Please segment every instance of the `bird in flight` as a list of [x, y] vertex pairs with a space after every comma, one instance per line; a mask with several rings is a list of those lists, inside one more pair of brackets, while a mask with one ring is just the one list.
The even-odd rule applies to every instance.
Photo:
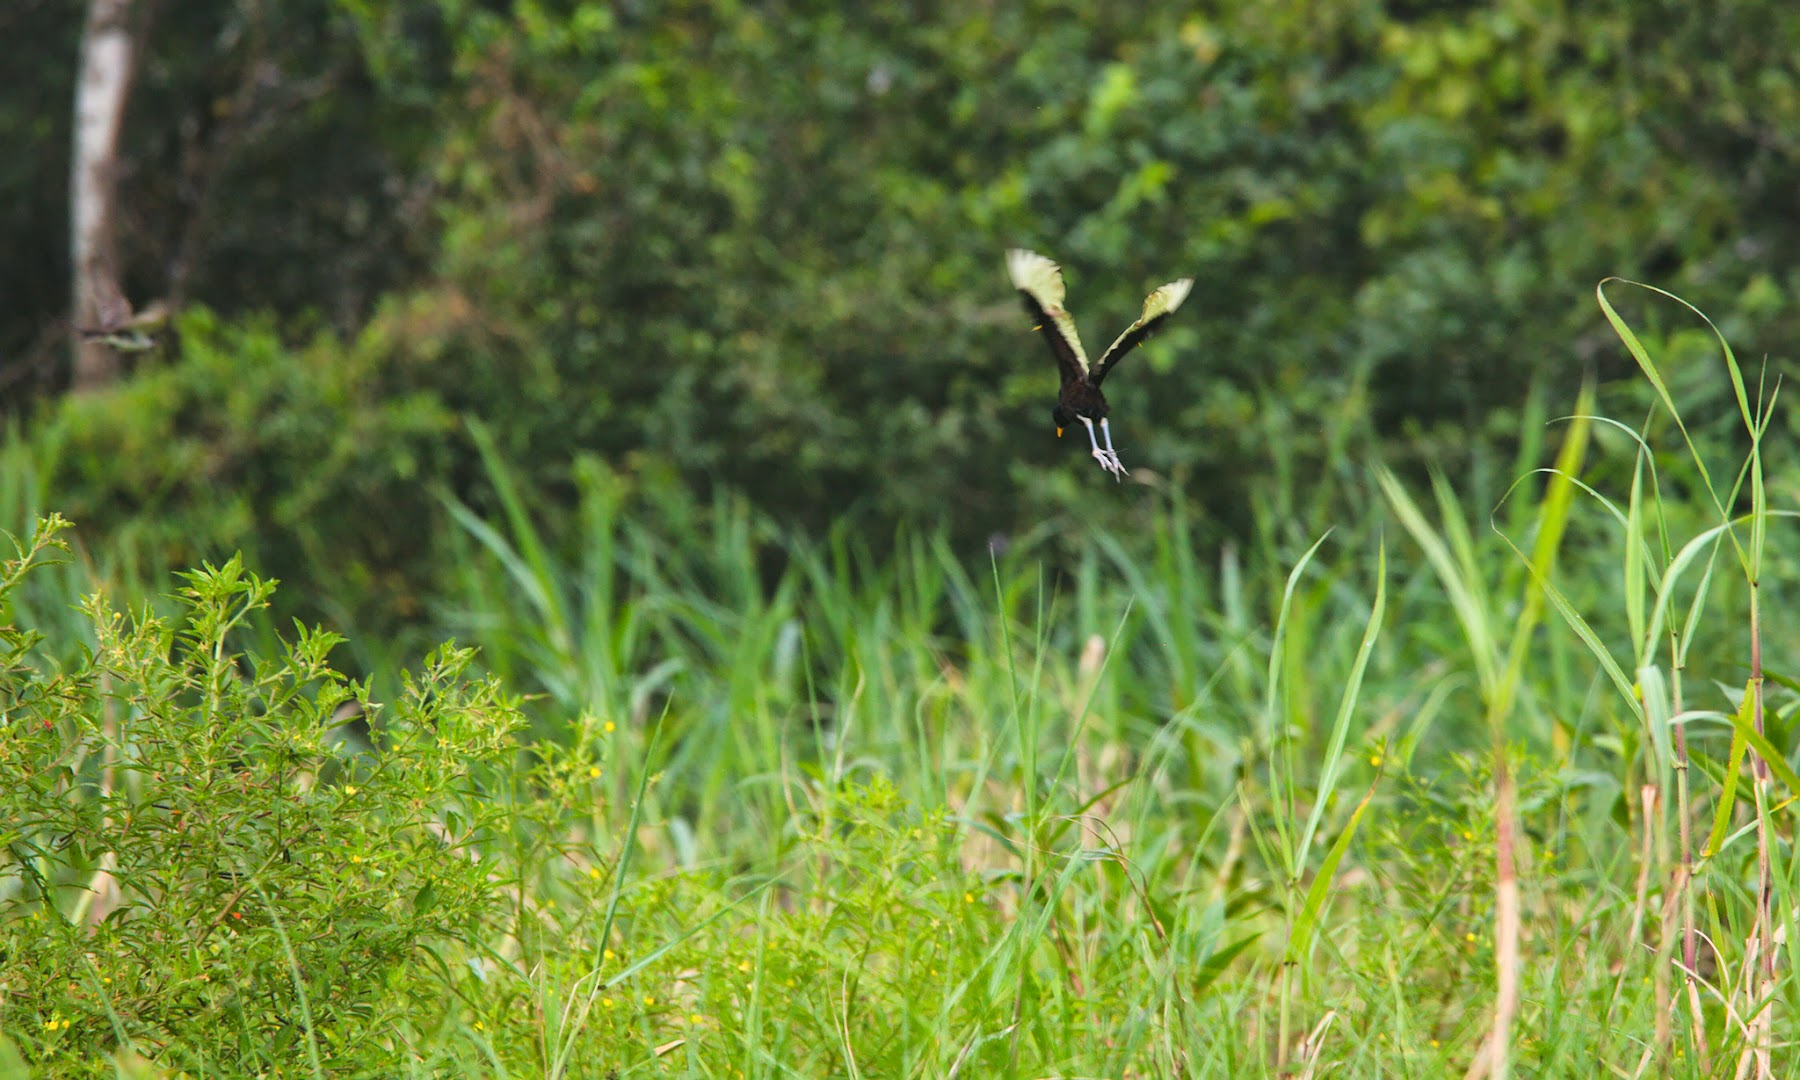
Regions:
[[168, 312], [161, 302], [152, 303], [144, 311], [135, 313], [114, 279], [103, 274], [93, 282], [96, 324], [90, 327], [76, 326], [75, 331], [84, 342], [104, 344], [122, 353], [144, 352], [156, 346], [152, 335], [167, 322]]
[[1063, 306], [1065, 290], [1060, 267], [1047, 257], [1022, 249], [1011, 249], [1006, 256], [1008, 272], [1038, 330], [1042, 330], [1059, 367], [1062, 385], [1053, 415], [1058, 437], [1078, 419], [1087, 429], [1094, 459], [1117, 480], [1127, 474], [1112, 444], [1107, 417], [1109, 409], [1100, 387], [1103, 380], [1122, 357], [1148, 338], [1185, 300], [1194, 282], [1188, 277], [1160, 286], [1146, 298], [1141, 315], [1106, 351], [1096, 363], [1089, 363], [1072, 317]]

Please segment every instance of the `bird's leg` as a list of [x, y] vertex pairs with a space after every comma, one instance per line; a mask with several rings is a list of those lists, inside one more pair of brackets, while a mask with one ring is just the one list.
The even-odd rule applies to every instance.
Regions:
[[1113, 447], [1108, 420], [1104, 417], [1100, 423], [1100, 431], [1105, 441], [1105, 453], [1109, 456], [1113, 470], [1116, 476], [1122, 476], [1128, 474]]
[[[1105, 470], [1115, 475], [1116, 481], [1123, 470], [1117, 463], [1116, 457], [1110, 456], [1108, 451], [1100, 446], [1096, 436], [1093, 423], [1089, 418], [1083, 416], [1079, 418], [1086, 428], [1089, 435], [1092, 454]], [[1106, 422], [1103, 418], [1102, 422], [1103, 428]]]

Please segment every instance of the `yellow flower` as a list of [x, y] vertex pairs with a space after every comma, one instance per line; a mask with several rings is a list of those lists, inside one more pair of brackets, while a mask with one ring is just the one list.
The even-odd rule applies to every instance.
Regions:
[[615, 1001], [610, 997], [603, 997], [600, 1002], [604, 1008], [610, 1009], [614, 1007]]
[[588, 875], [593, 879], [598, 879], [601, 877], [601, 873], [597, 867], [590, 867], [588, 870]]
[[610, 734], [616, 730], [616, 726], [614, 722], [609, 720], [605, 722], [604, 727], [605, 733]]
[[643, 996], [643, 1004], [646, 1006], [654, 1006], [655, 1002], [655, 998], [651, 995], [647, 994]]
[[598, 779], [602, 775], [601, 770], [598, 766], [592, 766], [589, 770], [589, 775], [590, 779]]

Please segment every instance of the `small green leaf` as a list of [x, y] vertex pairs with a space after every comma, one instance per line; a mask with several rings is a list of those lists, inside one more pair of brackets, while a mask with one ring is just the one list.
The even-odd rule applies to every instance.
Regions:
[[1336, 870], [1345, 855], [1375, 792], [1373, 784], [1351, 815], [1342, 832], [1327, 854], [1309, 890], [1290, 936], [1286, 957], [1287, 962], [1295, 962], [1305, 953], [1317, 928], [1319, 915], [1326, 898], [1329, 894]]
[[1213, 952], [1202, 964], [1196, 973], [1192, 989], [1195, 996], [1200, 996], [1219, 978], [1234, 959], [1263, 935], [1261, 931], [1251, 934]]

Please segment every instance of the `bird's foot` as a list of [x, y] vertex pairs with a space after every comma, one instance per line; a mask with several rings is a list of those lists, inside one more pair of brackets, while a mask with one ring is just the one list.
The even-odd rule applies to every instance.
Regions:
[[1095, 427], [1092, 421], [1084, 415], [1078, 418], [1086, 428], [1089, 435], [1092, 454], [1104, 470], [1114, 475], [1116, 481], [1120, 481], [1127, 473], [1111, 445], [1110, 430], [1105, 417], [1101, 421], [1101, 431], [1105, 436], [1104, 448], [1096, 436]]
[[1103, 469], [1114, 476], [1117, 482], [1129, 473], [1122, 464], [1116, 452], [1108, 449], [1097, 448], [1091, 453]]

